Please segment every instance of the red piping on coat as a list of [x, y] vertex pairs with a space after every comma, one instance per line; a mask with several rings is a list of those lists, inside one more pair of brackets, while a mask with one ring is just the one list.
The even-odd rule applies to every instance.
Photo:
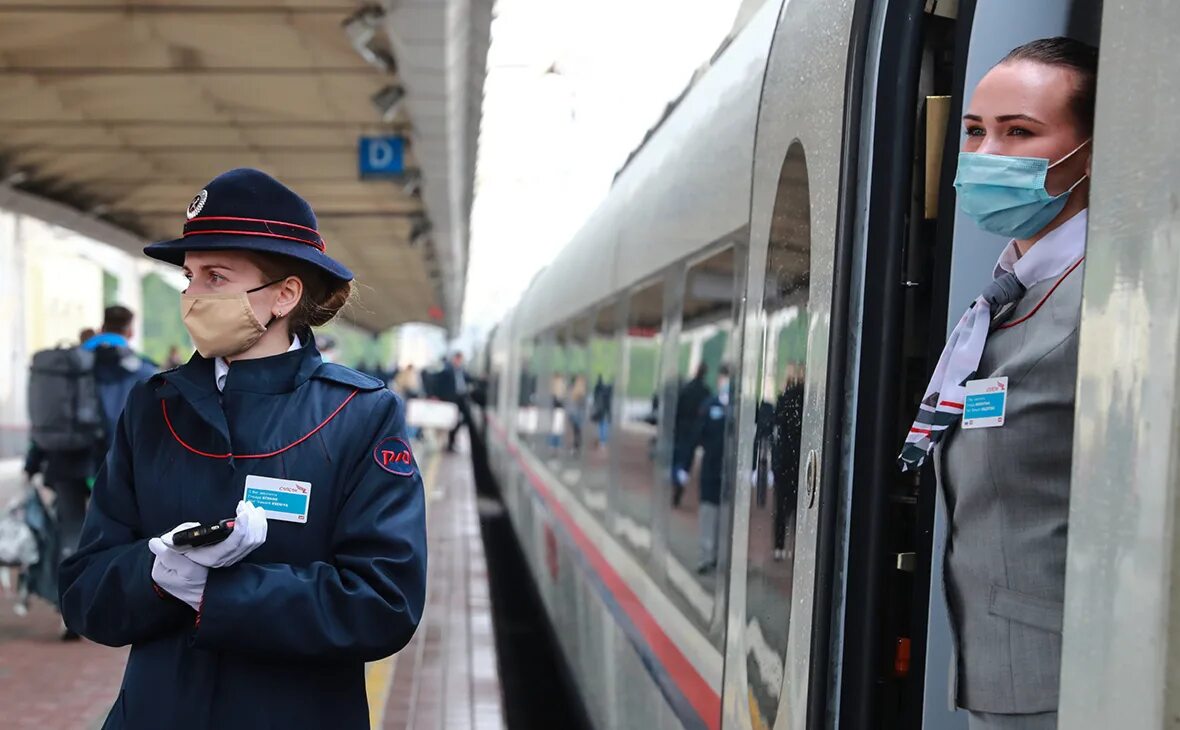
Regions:
[[1081, 259], [1066, 270], [1053, 286], [1028, 314], [1018, 319], [999, 326], [995, 329], [1005, 329], [1013, 327], [1026, 321], [1035, 315], [1048, 299], [1060, 285], [1072, 272], [1078, 268], [1085, 259], [1084, 255]]
[[272, 457], [285, 452], [304, 442], [322, 429], [337, 416], [352, 399], [359, 393], [359, 389], [353, 391], [328, 417], [311, 431], [287, 446], [272, 452], [261, 454], [236, 455], [231, 453], [221, 454], [212, 454], [198, 450], [187, 443], [178, 435], [169, 417], [165, 400], [161, 398], [161, 404], [164, 420], [172, 436], [179, 444], [192, 453], [206, 458], [221, 459], [235, 458], [240, 459], [260, 459]]

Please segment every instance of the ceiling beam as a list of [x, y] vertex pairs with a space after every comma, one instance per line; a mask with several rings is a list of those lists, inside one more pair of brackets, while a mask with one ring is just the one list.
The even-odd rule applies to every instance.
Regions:
[[0, 13], [43, 14], [107, 14], [128, 15], [137, 14], [162, 15], [345, 15], [356, 9], [354, 4], [327, 5], [323, 4], [290, 6], [249, 4], [235, 5], [167, 4], [155, 4], [130, 2], [115, 4], [39, 3], [22, 3], [0, 4]]
[[84, 77], [153, 76], [296, 76], [302, 77], [329, 76], [367, 76], [379, 78], [383, 75], [370, 66], [357, 64], [357, 66], [330, 67], [326, 66], [276, 67], [256, 66], [192, 67], [129, 66], [14, 66], [0, 67], [0, 76]]
[[304, 154], [327, 153], [356, 153], [357, 144], [313, 145], [300, 144], [282, 145], [225, 144], [196, 145], [192, 144], [176, 145], [131, 145], [109, 144], [22, 144], [11, 151], [14, 156], [40, 151], [64, 154], [105, 153], [127, 152], [132, 153], [188, 154], [193, 153], [199, 154], [229, 152], [270, 152]]
[[[200, 187], [209, 182], [208, 178], [189, 178], [166, 176], [150, 178], [124, 178], [99, 176], [95, 177], [84, 176], [77, 179], [80, 184], [108, 188], [146, 186], [187, 187]], [[281, 181], [285, 184], [296, 185], [329, 184], [352, 184], [361, 182], [356, 175], [348, 176], [289, 176], [283, 175]], [[396, 181], [390, 181], [390, 185], [401, 185]], [[365, 181], [366, 185], [373, 184]]]
[[[385, 212], [379, 211], [315, 211], [316, 219], [327, 219], [336, 220], [402, 218], [415, 218], [425, 216], [425, 211], [421, 209]], [[184, 212], [179, 213], [175, 210], [137, 210], [132, 206], [118, 209], [122, 212], [139, 217], [163, 217], [176, 218]]]
[[320, 120], [288, 120], [284, 119], [250, 120], [229, 119], [225, 120], [98, 118], [92, 119], [0, 119], [0, 128], [57, 128], [61, 129], [107, 127], [150, 127], [173, 128], [219, 129], [228, 127], [241, 128], [333, 129], [352, 128], [371, 128], [390, 133], [406, 132], [410, 130], [410, 124], [396, 122], [390, 123], [377, 120], [352, 121]]

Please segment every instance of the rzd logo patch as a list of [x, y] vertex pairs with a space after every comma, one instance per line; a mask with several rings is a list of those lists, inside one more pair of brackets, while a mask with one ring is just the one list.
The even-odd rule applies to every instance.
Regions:
[[401, 476], [413, 476], [415, 468], [411, 450], [409, 444], [401, 438], [392, 437], [383, 440], [375, 447], [373, 455], [377, 464], [390, 473]]

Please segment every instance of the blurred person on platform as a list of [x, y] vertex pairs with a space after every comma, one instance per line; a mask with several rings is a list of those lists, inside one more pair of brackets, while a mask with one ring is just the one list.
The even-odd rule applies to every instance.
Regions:
[[473, 379], [464, 367], [464, 360], [462, 352], [455, 352], [435, 376], [436, 398], [455, 404], [459, 412], [459, 419], [448, 435], [447, 452], [454, 452], [456, 436], [462, 427], [467, 427], [470, 434], [473, 423], [470, 405], [470, 392]]
[[699, 446], [702, 450], [699, 484], [700, 488], [698, 518], [698, 562], [696, 569], [699, 575], [715, 571], [717, 562], [721, 495], [723, 491], [726, 423], [730, 412], [730, 398], [729, 367], [723, 363], [719, 368], [716, 393], [708, 396], [698, 407], [691, 443], [693, 452]]
[[[40, 474], [46, 487], [54, 494], [53, 510], [57, 531], [56, 540], [61, 559], [70, 556], [77, 548], [92, 484], [130, 391], [157, 371], [154, 364], [130, 348], [135, 314], [123, 305], [106, 307], [101, 333], [90, 335], [78, 348], [57, 348], [36, 353], [30, 370], [29, 399], [32, 436], [24, 466], [27, 484]], [[63, 639], [77, 638], [72, 631], [64, 629]], [[59, 423], [63, 415], [68, 423]]]
[[177, 345], [171, 345], [166, 359], [164, 367], [169, 370], [179, 367], [184, 361]]
[[[698, 420], [703, 405], [714, 396], [706, 382], [708, 375], [708, 365], [702, 362], [698, 367], [693, 378], [680, 388], [676, 403], [673, 436], [673, 450], [671, 470], [673, 508], [679, 506], [692, 469], [695, 455]], [[655, 401], [653, 399], [653, 414], [657, 412]]]
[[421, 397], [423, 392], [422, 387], [422, 381], [420, 375], [413, 364], [408, 364], [402, 367], [394, 379], [393, 389], [404, 398], [408, 400]]
[[613, 384], [606, 383], [600, 373], [596, 379], [592, 394], [592, 409], [591, 418], [598, 426], [598, 448], [603, 448], [608, 444], [610, 435], [611, 414], [613, 395]]

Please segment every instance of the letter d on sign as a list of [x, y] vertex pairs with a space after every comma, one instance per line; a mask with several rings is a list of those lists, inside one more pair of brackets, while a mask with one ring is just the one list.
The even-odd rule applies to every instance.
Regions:
[[370, 168], [376, 170], [382, 170], [390, 167], [394, 158], [394, 152], [391, 144], [383, 140], [373, 140], [368, 147], [368, 163]]
[[358, 171], [361, 178], [386, 178], [402, 176], [405, 172], [404, 163], [404, 150], [405, 140], [397, 136], [383, 136], [379, 137], [360, 137], [358, 141]]

